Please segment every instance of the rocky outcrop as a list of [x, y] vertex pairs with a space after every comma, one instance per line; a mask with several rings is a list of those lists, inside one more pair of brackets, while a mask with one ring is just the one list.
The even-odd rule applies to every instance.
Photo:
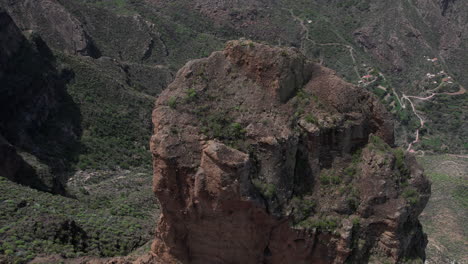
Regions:
[[23, 159], [17, 152], [14, 146], [10, 145], [0, 134], [0, 176], [25, 185], [41, 185], [41, 187], [46, 187], [35, 181], [37, 177], [36, 177], [34, 169], [26, 163]]
[[189, 62], [178, 72], [174, 82], [159, 96], [153, 113], [154, 133], [151, 142], [154, 165], [154, 191], [161, 204], [162, 213], [152, 251], [162, 263], [343, 263], [347, 261], [351, 263], [399, 263], [404, 259], [423, 258], [426, 239], [417, 218], [427, 202], [430, 192], [430, 185], [415, 161], [401, 150], [393, 148], [393, 125], [390, 116], [374, 97], [367, 92], [343, 81], [331, 70], [310, 62], [295, 49], [272, 47], [248, 41], [233, 41], [228, 43], [224, 51], [214, 53], [208, 58]]
[[38, 32], [51, 47], [65, 51], [69, 53], [95, 57], [99, 57], [99, 52], [95, 47], [80, 21], [65, 9], [58, 1], [50, 0], [27, 1], [29, 0], [13, 1], [4, 0], [0, 2], [9, 12], [18, 26], [24, 31], [29, 31]]
[[[0, 88], [0, 111], [2, 119], [0, 126], [0, 131], [3, 132], [4, 136], [15, 143], [20, 141], [27, 142], [26, 130], [33, 127], [38, 127], [47, 117], [51, 106], [55, 105], [55, 94], [53, 83], [48, 82], [45, 73], [50, 67], [40, 54], [40, 49], [42, 42], [40, 38], [33, 35], [31, 43], [25, 38], [6, 11], [0, 9], [0, 18], [2, 22], [0, 29], [2, 33], [0, 39], [0, 43], [2, 50], [0, 57], [0, 81], [2, 85]], [[32, 46], [36, 44], [36, 49]]]
[[[48, 173], [36, 174], [34, 168], [28, 165], [17, 153], [17, 148], [37, 156], [30, 159], [38, 162], [37, 157], [43, 162], [51, 164], [53, 168], [64, 168], [63, 159], [64, 150], [69, 151], [68, 147], [75, 142], [78, 133], [73, 114], [76, 114], [74, 106], [65, 91], [64, 86], [68, 75], [72, 75], [72, 72], [64, 70], [60, 72], [54, 66], [52, 53], [44, 41], [36, 34], [23, 35], [6, 11], [0, 9], [0, 84], [0, 137], [2, 137], [2, 146], [4, 157], [12, 161], [11, 165], [6, 165], [21, 168], [28, 168], [26, 173], [20, 173], [15, 170], [7, 169], [12, 173], [5, 173], [5, 177], [40, 190], [54, 192], [63, 194], [64, 190], [60, 182]], [[69, 115], [62, 123], [57, 121], [58, 112], [65, 109]], [[47, 178], [40, 178], [41, 174]], [[56, 124], [60, 123], [60, 127]]]

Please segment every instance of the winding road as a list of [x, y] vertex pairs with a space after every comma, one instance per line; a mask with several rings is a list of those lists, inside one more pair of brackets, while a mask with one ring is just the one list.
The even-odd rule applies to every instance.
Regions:
[[[303, 35], [301, 42], [301, 50], [304, 54], [305, 53], [304, 44], [304, 40], [308, 41], [317, 46], [338, 46], [345, 47], [349, 52], [351, 58], [353, 62], [353, 68], [355, 72], [358, 79], [362, 79], [358, 69], [357, 64], [357, 62], [354, 53], [355, 52], [353, 47], [349, 45], [345, 44], [332, 42], [333, 43], [318, 43], [314, 40], [310, 38], [309, 28], [306, 26], [304, 20], [294, 14], [294, 12], [290, 9], [288, 10], [295, 21], [298, 21], [302, 29]], [[334, 33], [338, 35], [335, 31]]]
[[[416, 111], [413, 101], [412, 102], [410, 98], [412, 98], [424, 101], [429, 100], [438, 95], [448, 95], [452, 96], [461, 95], [466, 93], [466, 89], [462, 86], [459, 86], [459, 91], [450, 93], [449, 92], [439, 93], [433, 93], [429, 96], [425, 97], [413, 96], [408, 96], [404, 94], [402, 95], [401, 100], [397, 98], [401, 103], [403, 100], [407, 100], [410, 103], [412, 110], [415, 115], [420, 121], [420, 127], [416, 130], [415, 135], [415, 140], [412, 141], [409, 145], [407, 149], [407, 151], [411, 152], [415, 152], [412, 148], [414, 144], [415, 144], [419, 142], [419, 132], [424, 126], [425, 121], [424, 120]], [[402, 108], [405, 108], [404, 104], [402, 104]]]
[[[416, 110], [413, 102], [410, 98], [424, 101], [429, 100], [433, 98], [438, 95], [448, 95], [453, 96], [465, 94], [466, 90], [463, 86], [459, 86], [459, 91], [450, 93], [451, 92], [438, 93], [432, 92], [432, 94], [426, 97], [414, 96], [402, 94], [402, 97], [400, 98], [394, 88], [392, 86], [392, 92], [399, 103], [404, 110], [407, 107], [404, 103], [404, 99], [410, 103], [412, 111], [417, 118], [418, 118], [420, 122], [420, 126], [415, 132], [415, 139], [408, 146], [407, 151], [414, 153], [413, 146], [419, 142], [419, 134], [420, 130], [424, 127], [425, 122], [421, 115], [418, 114]], [[353, 67], [357, 77], [361, 80], [361, 76], [357, 66], [357, 62], [354, 53], [355, 51], [353, 47], [349, 45], [340, 43], [318, 43], [314, 40], [310, 38], [309, 28], [306, 25], [303, 19], [295, 15], [291, 8], [289, 12], [294, 20], [299, 22], [302, 29], [301, 51], [305, 53], [305, 47], [304, 42], [308, 41], [317, 46], [339, 46], [347, 48], [349, 52], [351, 58], [353, 62]], [[386, 80], [385, 76], [381, 73], [378, 74], [385, 80]], [[441, 87], [442, 83], [436, 88], [432, 90], [434, 91]], [[339, 35], [335, 32], [339, 37]]]

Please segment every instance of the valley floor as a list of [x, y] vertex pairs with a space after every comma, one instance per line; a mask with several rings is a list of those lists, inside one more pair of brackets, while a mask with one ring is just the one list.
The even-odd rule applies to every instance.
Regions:
[[425, 232], [427, 233], [429, 242], [426, 250], [427, 256], [427, 264], [450, 263], [468, 263], [468, 225], [465, 224], [468, 220], [468, 176], [466, 172], [468, 171], [468, 158], [465, 156], [447, 155], [429, 155], [421, 156], [417, 159], [425, 169], [426, 173], [432, 182], [432, 194], [428, 204], [420, 217]]

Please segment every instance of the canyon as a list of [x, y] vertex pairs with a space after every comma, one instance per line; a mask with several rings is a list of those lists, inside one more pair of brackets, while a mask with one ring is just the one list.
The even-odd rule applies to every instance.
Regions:
[[[460, 1], [419, 0], [388, 3], [363, 0], [329, 1], [252, 1], [68, 0], [0, 1], [0, 263], [310, 263], [445, 263], [466, 261], [464, 222], [466, 198], [466, 104], [466, 35], [467, 5]], [[429, 200], [432, 179], [435, 196]]]

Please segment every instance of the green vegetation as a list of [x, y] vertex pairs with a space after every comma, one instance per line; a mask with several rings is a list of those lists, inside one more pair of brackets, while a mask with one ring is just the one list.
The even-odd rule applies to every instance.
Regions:
[[332, 231], [336, 229], [339, 225], [339, 220], [335, 218], [329, 217], [330, 218], [326, 218], [314, 219], [310, 218], [301, 222], [297, 225], [297, 227], [309, 229], [313, 229], [315, 228], [321, 231]]
[[135, 13], [132, 9], [132, 6], [128, 3], [132, 1], [126, 0], [115, 0], [111, 1], [101, 0], [86, 0], [87, 3], [90, 3], [96, 6], [96, 7], [100, 7], [112, 10], [112, 11], [122, 15], [131, 15]]
[[389, 152], [391, 149], [389, 145], [378, 136], [374, 135], [370, 135], [369, 139], [369, 143], [372, 144], [368, 147], [374, 150], [377, 150], [381, 152]]
[[359, 226], [360, 224], [360, 218], [358, 217], [354, 217], [353, 219], [352, 217], [352, 222], [353, 226]]
[[347, 202], [348, 208], [352, 211], [350, 212], [354, 212], [358, 209], [360, 202], [360, 201], [358, 197], [351, 196], [346, 199], [346, 204]]
[[292, 198], [290, 203], [291, 205], [294, 209], [293, 213], [294, 223], [298, 223], [311, 216], [314, 212], [316, 206], [316, 202], [314, 200], [302, 198], [297, 196]]
[[452, 193], [453, 198], [462, 205], [465, 209], [468, 208], [468, 186], [464, 185], [460, 185], [459, 187], [458, 185]]
[[318, 122], [316, 118], [311, 114], [310, 113], [305, 116], [305, 120], [309, 123], [316, 124], [318, 124]]
[[168, 102], [168, 106], [173, 109], [175, 109], [177, 104], [177, 99], [176, 97], [172, 97], [170, 98], [169, 98]]
[[354, 187], [352, 185], [346, 184], [345, 185], [341, 185], [338, 190], [339, 190], [340, 195], [344, 196], [347, 206], [349, 209], [351, 213], [355, 212], [358, 208], [361, 202], [360, 197], [359, 191]]
[[422, 223], [425, 231], [434, 241], [428, 244], [427, 254], [428, 258], [434, 260], [435, 263], [446, 263], [455, 262], [462, 263], [466, 256], [467, 226], [466, 223], [468, 219], [466, 207], [458, 195], [462, 193], [463, 188], [467, 188], [468, 184], [468, 180], [465, 173], [468, 159], [449, 155], [427, 155], [418, 157], [418, 161], [425, 169], [426, 175], [432, 181], [431, 192], [431, 197], [423, 213], [420, 217]]
[[395, 166], [398, 170], [402, 179], [406, 179], [410, 176], [410, 172], [409, 169], [406, 164], [405, 159], [405, 151], [401, 148], [400, 147], [398, 148], [392, 149], [392, 151], [395, 156]]
[[113, 75], [112, 68], [105, 70], [99, 65], [82, 58], [59, 54], [59, 60], [61, 61], [75, 72], [75, 77], [67, 88], [68, 92], [80, 109], [82, 135], [80, 141], [81, 145], [77, 162], [77, 169], [109, 169], [137, 167], [149, 167], [151, 163], [148, 142], [151, 132], [151, 127], [148, 121], [152, 111], [153, 97], [138, 93], [124, 84], [124, 80], [120, 80]]
[[339, 175], [333, 174], [330, 172], [322, 172], [319, 179], [321, 184], [326, 186], [327, 185], [332, 185], [330, 184], [336, 185], [340, 184], [342, 181], [341, 177]]
[[407, 264], [422, 264], [425, 262], [422, 259], [418, 258], [405, 258], [402, 263]]
[[246, 132], [242, 124], [235, 122], [227, 115], [223, 113], [214, 113], [212, 114], [203, 112], [207, 109], [197, 113], [197, 117], [198, 116], [203, 126], [201, 131], [206, 135], [211, 138], [216, 138], [226, 143], [232, 147], [237, 148], [244, 148], [244, 141]]
[[361, 148], [357, 150], [353, 153], [352, 158], [352, 164], [356, 166], [357, 164], [361, 162], [362, 158], [361, 155], [362, 157], [362, 148]]
[[125, 255], [141, 246], [151, 239], [156, 208], [151, 189], [151, 174], [136, 172], [122, 175], [121, 179], [117, 180], [112, 177], [95, 184], [88, 184], [86, 193], [77, 191], [74, 199], [42, 192], [10, 182], [4, 178], [0, 177], [0, 239], [0, 255], [7, 255], [7, 263], [25, 263], [39, 254], [58, 254], [68, 258], [90, 255], [102, 257], [121, 255]]
[[263, 182], [259, 179], [252, 179], [252, 183], [256, 188], [262, 195], [265, 198], [270, 200], [273, 199], [276, 194], [276, 186], [272, 184]]
[[417, 110], [422, 112], [426, 118], [425, 130], [422, 131], [422, 135], [421, 142], [415, 146], [421, 149], [433, 151], [439, 153], [450, 153], [466, 151], [466, 139], [468, 136], [468, 131], [466, 128], [466, 120], [465, 122], [466, 115], [465, 110], [468, 105], [468, 94], [461, 95], [454, 96], [444, 95], [438, 95], [435, 100], [425, 101], [417, 105]]
[[419, 195], [418, 191], [412, 188], [412, 187], [408, 187], [403, 190], [402, 195], [411, 205], [415, 205], [415, 204], [419, 203]]
[[194, 101], [197, 97], [197, 93], [195, 89], [193, 88], [189, 88], [186, 92], [186, 96], [185, 98], [186, 102], [190, 102]]
[[346, 175], [352, 178], [355, 174], [356, 174], [357, 170], [355, 166], [352, 165], [344, 169], [344, 171], [345, 175]]

